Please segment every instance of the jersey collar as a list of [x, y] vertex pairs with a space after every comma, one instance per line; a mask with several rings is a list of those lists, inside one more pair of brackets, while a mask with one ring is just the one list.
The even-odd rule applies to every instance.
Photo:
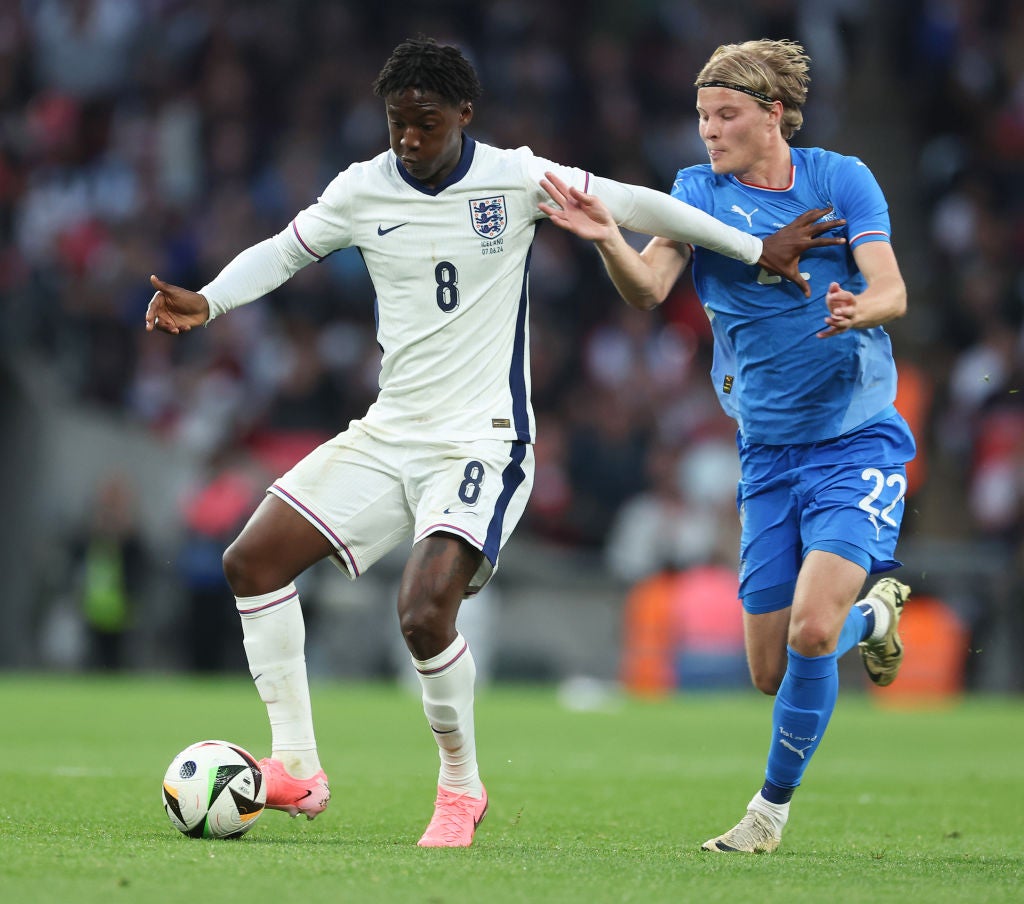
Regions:
[[468, 135], [462, 134], [462, 148], [460, 158], [455, 168], [444, 181], [435, 187], [431, 187], [411, 176], [403, 166], [396, 155], [394, 161], [400, 175], [410, 186], [420, 192], [434, 197], [447, 188], [461, 180], [467, 173], [474, 159], [476, 142]]
[[795, 186], [796, 176], [796, 163], [791, 163], [790, 179], [789, 184], [781, 188], [774, 188], [756, 183], [746, 181], [734, 176], [735, 181], [747, 187], [770, 192], [784, 192], [789, 191]]

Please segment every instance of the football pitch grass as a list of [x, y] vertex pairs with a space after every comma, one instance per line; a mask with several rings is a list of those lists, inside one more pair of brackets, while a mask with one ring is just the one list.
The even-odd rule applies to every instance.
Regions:
[[129, 676], [106, 678], [0, 675], [0, 707], [4, 720], [0, 780], [0, 902], [123, 902], [462, 902], [788, 902], [1024, 902], [1024, 703], [1020, 698], [971, 698], [940, 708], [890, 708], [861, 693], [842, 693], [834, 721], [795, 803], [781, 850], [762, 857], [701, 853], [699, 844], [738, 821], [762, 774], [770, 702], [756, 694], [679, 696], [655, 702], [616, 697], [587, 712], [564, 706], [554, 688], [494, 686], [478, 693], [478, 751], [492, 806], [470, 850], [424, 850], [414, 846], [431, 813], [438, 758], [417, 698], [396, 685], [316, 682], [313, 691], [321, 755], [332, 786], [332, 806], [313, 822], [266, 810], [247, 837], [233, 841], [190, 839], [173, 830], [160, 804], [160, 779], [173, 756], [189, 743], [206, 737], [225, 738], [266, 756], [269, 740], [264, 710], [246, 675], [214, 680]]

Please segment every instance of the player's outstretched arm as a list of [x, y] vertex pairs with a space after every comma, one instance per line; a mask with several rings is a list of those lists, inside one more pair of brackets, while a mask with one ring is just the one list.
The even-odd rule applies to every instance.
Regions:
[[[559, 207], [544, 203], [538, 206], [557, 224], [583, 237], [601, 243], [609, 236], [608, 220], [651, 235], [661, 236], [680, 244], [695, 244], [762, 268], [792, 281], [809, 297], [811, 289], [799, 272], [799, 256], [810, 248], [845, 244], [845, 238], [822, 236], [825, 232], [846, 224], [844, 220], [818, 222], [831, 208], [809, 210], [763, 241], [722, 222], [698, 208], [654, 190], [594, 176], [595, 192], [587, 194], [567, 185], [549, 171], [542, 185]], [[600, 217], [596, 215], [598, 200], [604, 201], [605, 212]]]
[[551, 198], [553, 203], [539, 203], [538, 208], [548, 216], [553, 223], [583, 239], [600, 243], [614, 241], [616, 236], [621, 237], [621, 233], [611, 213], [601, 200], [594, 195], [585, 193], [559, 179], [555, 174], [548, 172], [539, 184]]
[[770, 272], [794, 282], [808, 298], [811, 294], [809, 285], [799, 271], [799, 257], [811, 248], [843, 245], [846, 241], [844, 237], [823, 236], [823, 233], [845, 224], [845, 220], [820, 221], [833, 210], [829, 207], [809, 210], [763, 240], [762, 255], [758, 264]]
[[585, 193], [567, 184], [551, 173], [539, 183], [555, 203], [542, 203], [537, 206], [559, 227], [595, 244], [610, 277], [623, 299], [634, 308], [650, 311], [664, 300], [688, 261], [689, 248], [666, 239], [654, 238], [641, 255], [626, 241], [607, 206], [596, 196]]
[[148, 306], [145, 318], [145, 331], [158, 330], [176, 335], [206, 323], [210, 315], [210, 309], [206, 298], [201, 294], [165, 282], [153, 274], [150, 280], [155, 292]]

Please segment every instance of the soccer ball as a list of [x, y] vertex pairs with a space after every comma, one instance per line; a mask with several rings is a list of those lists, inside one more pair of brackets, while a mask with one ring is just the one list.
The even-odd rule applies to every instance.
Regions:
[[255, 823], [264, 809], [266, 801], [266, 787], [258, 763], [246, 750], [235, 744], [217, 740], [204, 740], [191, 745], [177, 755], [170, 764], [163, 779], [162, 792], [163, 805], [172, 825], [186, 836], [197, 838], [238, 838], [245, 834]]

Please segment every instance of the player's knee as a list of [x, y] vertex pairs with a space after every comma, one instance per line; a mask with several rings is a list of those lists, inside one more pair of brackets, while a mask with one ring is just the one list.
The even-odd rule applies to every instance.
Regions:
[[[433, 649], [448, 635], [451, 629], [450, 621], [442, 616], [441, 607], [427, 603], [405, 608], [400, 614], [400, 628], [409, 648], [418, 655], [425, 650]], [[428, 658], [426, 655], [419, 658]]]
[[409, 650], [419, 659], [427, 659], [443, 651], [454, 639], [456, 632], [455, 622], [458, 606], [453, 606], [445, 595], [423, 594], [412, 598], [408, 597], [400, 599], [399, 612], [399, 622], [402, 633]]
[[255, 596], [272, 592], [287, 584], [288, 580], [280, 580], [274, 575], [269, 573], [272, 567], [269, 557], [261, 555], [240, 537], [234, 541], [223, 553], [222, 564], [224, 575], [235, 597]]
[[236, 539], [224, 552], [222, 556], [222, 566], [225, 577], [230, 587], [236, 596], [245, 595], [240, 592], [240, 587], [244, 584], [247, 572], [246, 557], [244, 550]]
[[784, 676], [784, 670], [765, 666], [756, 667], [752, 665], [750, 670], [752, 685], [762, 693], [769, 696], [776, 696]]
[[816, 657], [825, 655], [835, 649], [835, 640], [834, 633], [829, 625], [814, 621], [807, 621], [800, 624], [793, 624], [788, 641], [790, 647], [802, 656], [809, 657]]

